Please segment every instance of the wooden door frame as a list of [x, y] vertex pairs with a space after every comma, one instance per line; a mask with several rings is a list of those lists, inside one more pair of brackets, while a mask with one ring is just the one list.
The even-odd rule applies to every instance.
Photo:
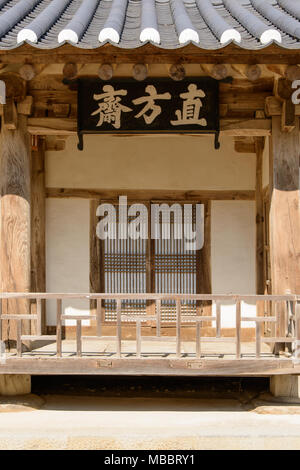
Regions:
[[[205, 225], [204, 244], [202, 250], [197, 250], [196, 259], [197, 272], [196, 287], [196, 293], [200, 293], [211, 294], [211, 200], [207, 199], [199, 201], [184, 200], [180, 197], [167, 201], [163, 198], [159, 199], [159, 195], [156, 190], [155, 198], [142, 202], [137, 190], [137, 199], [132, 198], [128, 199], [128, 204], [134, 203], [138, 200], [148, 206], [149, 221], [151, 222], [151, 216], [150, 207], [152, 203], [172, 203], [176, 202], [182, 204], [186, 203], [193, 204], [199, 203], [204, 204]], [[95, 293], [104, 292], [105, 288], [103, 274], [104, 266], [103, 262], [104, 246], [103, 242], [96, 235], [97, 220], [96, 215], [96, 209], [100, 203], [117, 203], [117, 198], [111, 199], [108, 193], [108, 198], [94, 199], [90, 199], [90, 292]], [[155, 288], [155, 275], [154, 266], [155, 262], [154, 241], [149, 235], [147, 246], [146, 259], [146, 283], [147, 291], [154, 292]], [[197, 303], [197, 315], [211, 315], [212, 307], [210, 302]], [[102, 304], [101, 313], [102, 320], [105, 324], [114, 325], [114, 321], [106, 321], [104, 308]], [[149, 302], [147, 306], [147, 314], [152, 315], [155, 302]], [[96, 314], [96, 305], [94, 301], [91, 301], [91, 312]], [[151, 234], [151, 225], [149, 222], [148, 226], [149, 234]], [[170, 326], [169, 322], [164, 322], [164, 326]], [[200, 269], [202, 265], [204, 269]]]

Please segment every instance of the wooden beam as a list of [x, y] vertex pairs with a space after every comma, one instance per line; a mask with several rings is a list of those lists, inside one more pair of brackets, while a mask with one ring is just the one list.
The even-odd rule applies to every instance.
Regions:
[[17, 110], [19, 114], [23, 114], [28, 116], [31, 114], [33, 107], [33, 97], [31, 96], [26, 96], [26, 98], [22, 101], [17, 104]]
[[68, 103], [53, 103], [52, 108], [53, 113], [56, 118], [66, 118], [69, 116], [70, 110], [70, 104]]
[[294, 65], [292, 66], [288, 66], [285, 73], [286, 78], [291, 81], [298, 80], [300, 79], [300, 68], [298, 65]]
[[282, 109], [282, 103], [279, 99], [274, 96], [267, 96], [265, 100], [265, 110], [266, 116], [273, 116], [277, 115], [277, 116], [281, 115]]
[[[266, 98], [265, 103], [265, 112], [267, 116], [281, 116], [282, 114], [283, 101], [280, 100], [274, 96], [270, 96]], [[300, 116], [300, 105], [295, 105], [295, 116]]]
[[185, 67], [181, 64], [173, 64], [169, 69], [169, 74], [172, 79], [176, 81], [180, 81], [184, 79], [186, 75]]
[[227, 78], [229, 75], [229, 70], [227, 65], [225, 64], [214, 64], [211, 70], [211, 77], [217, 80], [221, 80]]
[[[272, 294], [283, 294], [289, 291], [293, 293], [300, 293], [300, 219], [299, 215], [300, 211], [299, 202], [299, 118], [296, 119], [295, 130], [289, 133], [282, 132], [281, 127], [281, 118], [278, 116], [272, 118], [272, 136], [270, 158], [270, 251], [271, 276]], [[278, 312], [281, 318], [280, 327], [277, 333], [282, 336], [286, 326], [284, 312], [284, 306], [278, 304]]]
[[263, 164], [264, 138], [257, 138], [255, 143], [256, 151], [256, 188], [255, 192], [256, 208], [256, 293], [260, 295], [264, 294], [264, 229], [263, 216], [264, 212], [263, 201], [263, 179], [262, 174]]
[[[30, 292], [30, 227], [31, 223], [30, 218], [31, 195], [30, 191], [30, 149], [27, 128], [27, 120], [26, 116], [18, 115], [18, 129], [14, 131], [9, 131], [2, 127], [1, 136], [1, 164], [0, 168], [1, 186], [1, 241], [0, 248], [1, 288], [1, 292]], [[3, 313], [20, 314], [30, 313], [28, 301], [20, 299], [3, 302]], [[11, 344], [16, 341], [16, 321], [10, 321], [4, 328], [4, 339]], [[24, 322], [22, 334], [29, 334], [30, 322]]]
[[80, 64], [91, 64], [108, 63], [112, 62], [117, 64], [124, 63], [170, 64], [174, 63], [211, 64], [229, 63], [234, 64], [286, 64], [295, 65], [299, 63], [299, 51], [295, 49], [284, 49], [274, 44], [269, 45], [263, 49], [253, 50], [249, 50], [241, 47], [235, 44], [230, 44], [222, 48], [215, 50], [207, 50], [193, 44], [189, 44], [173, 50], [163, 49], [152, 44], [147, 44], [139, 48], [125, 49], [109, 44], [93, 49], [79, 49], [69, 44], [65, 44], [56, 49], [41, 49], [33, 47], [29, 44], [24, 44], [12, 50], [0, 50], [0, 58], [2, 63], [11, 64], [33, 63], [35, 65], [41, 64], [58, 63], [62, 64], [69, 62]]
[[127, 195], [129, 201], [170, 201], [174, 200], [189, 201], [198, 201], [203, 199], [208, 200], [255, 200], [255, 191], [249, 190], [189, 190], [185, 191], [175, 190], [150, 190], [106, 189], [94, 189], [72, 188], [46, 188], [46, 196], [53, 198], [75, 198], [92, 199], [99, 198], [106, 201], [117, 201], [120, 195]]
[[28, 130], [30, 134], [37, 135], [77, 135], [77, 120], [73, 119], [53, 118], [28, 118]]
[[269, 136], [271, 133], [271, 121], [268, 119], [221, 119], [220, 126], [221, 135], [234, 136]]
[[11, 98], [7, 98], [6, 103], [3, 107], [3, 127], [7, 130], [16, 130], [17, 128], [17, 124], [18, 118], [16, 106], [14, 100]]
[[256, 64], [247, 64], [249, 65], [241, 64], [233, 64], [232, 67], [233, 70], [238, 73], [241, 77], [246, 78], [251, 82], [255, 82], [261, 78], [262, 70], [260, 66]]
[[34, 66], [31, 64], [25, 64], [21, 66], [19, 70], [19, 73], [22, 79], [26, 80], [24, 81], [29, 81], [33, 79], [35, 77], [36, 73]]
[[113, 76], [113, 65], [109, 63], [107, 64], [101, 64], [99, 67], [98, 71], [98, 75], [101, 80], [106, 80], [104, 81], [110, 80]]
[[146, 65], [144, 64], [134, 64], [132, 68], [132, 77], [138, 81], [142, 81], [146, 79], [148, 75], [148, 69]]
[[162, 358], [132, 358], [124, 357], [120, 359], [112, 358], [101, 359], [92, 357], [70, 358], [53, 357], [42, 360], [39, 358], [21, 358], [9, 357], [1, 367], [2, 373], [17, 374], [50, 375], [125, 375], [174, 376], [225, 376], [255, 376], [253, 377], [289, 374], [300, 374], [300, 366], [295, 364], [292, 359], [280, 359], [276, 358], [258, 359], [229, 359], [225, 360], [217, 359], [211, 359], [207, 360], [191, 358], [176, 359]]
[[[267, 136], [271, 134], [271, 121], [268, 119], [244, 119], [221, 119], [220, 124], [220, 129], [221, 135], [234, 136]], [[44, 118], [29, 118], [28, 123], [28, 132], [35, 135], [77, 135], [77, 120], [73, 119], [49, 118]], [[117, 134], [120, 135], [127, 135], [125, 134]], [[176, 135], [175, 133], [171, 135]]]
[[78, 70], [77, 64], [73, 62], [69, 62], [65, 64], [63, 68], [63, 74], [64, 78], [70, 79], [74, 79], [77, 76]]
[[[46, 292], [46, 258], [45, 225], [45, 214], [46, 210], [45, 205], [46, 201], [45, 194], [45, 142], [43, 138], [38, 138], [36, 149], [32, 151], [31, 166], [31, 288], [32, 292]], [[42, 332], [46, 333], [45, 302], [42, 301], [42, 316], [41, 320], [42, 326]], [[36, 313], [36, 304], [33, 304], [32, 313]]]
[[292, 99], [288, 99], [283, 101], [281, 121], [282, 131], [286, 132], [290, 132], [294, 130], [295, 130], [295, 120], [296, 122], [295, 106], [291, 100]]

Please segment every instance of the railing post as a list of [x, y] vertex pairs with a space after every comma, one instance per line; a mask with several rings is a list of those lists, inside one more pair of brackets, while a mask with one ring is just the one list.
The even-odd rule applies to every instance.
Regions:
[[17, 356], [20, 357], [22, 356], [22, 338], [21, 340], [22, 332], [22, 320], [17, 320], [17, 335], [16, 341], [17, 339]]
[[98, 299], [96, 300], [97, 306], [96, 310], [97, 320], [96, 318], [97, 326], [97, 336], [100, 337], [102, 336], [102, 299]]
[[159, 337], [161, 336], [161, 301], [162, 300], [158, 299], [156, 301], [156, 318], [157, 316], [156, 325], [156, 336]]
[[139, 317], [136, 321], [136, 355], [139, 359], [141, 356], [141, 320]]
[[241, 358], [241, 301], [239, 300], [237, 300], [236, 305], [236, 358], [239, 359]]
[[57, 344], [57, 356], [60, 357], [62, 356], [62, 321], [61, 317], [62, 313], [62, 299], [57, 299], [57, 311], [56, 328], [56, 332], [57, 340], [56, 338]]
[[176, 356], [179, 357], [181, 356], [181, 302], [180, 300], [176, 300]]
[[116, 301], [117, 309], [117, 349], [116, 353], [118, 359], [119, 358], [121, 357], [121, 299], [117, 299]]
[[201, 358], [201, 321], [197, 321], [196, 324], [196, 356], [197, 358]]
[[221, 308], [220, 301], [217, 300], [216, 303], [216, 337], [219, 338], [221, 337]]
[[258, 320], [256, 323], [256, 358], [260, 358], [261, 352], [261, 324]]
[[37, 333], [36, 331], [37, 336], [41, 336], [42, 334], [42, 303], [41, 299], [36, 299], [37, 305]]
[[81, 337], [82, 333], [82, 325], [81, 320], [77, 320], [76, 323], [76, 340], [77, 356], [80, 357], [81, 357], [82, 353], [82, 341]]
[[300, 299], [298, 299], [295, 305], [295, 330], [296, 342], [295, 347], [294, 358], [295, 362], [300, 363]]

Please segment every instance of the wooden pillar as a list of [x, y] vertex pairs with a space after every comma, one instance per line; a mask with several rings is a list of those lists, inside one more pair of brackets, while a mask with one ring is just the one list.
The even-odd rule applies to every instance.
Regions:
[[[18, 115], [17, 130], [9, 130], [3, 125], [1, 132], [1, 162], [0, 166], [1, 196], [1, 242], [0, 246], [1, 292], [30, 292], [30, 207], [31, 203], [30, 188], [30, 153], [29, 136], [27, 132], [27, 118], [23, 115]], [[12, 313], [16, 314], [29, 313], [28, 301], [20, 300], [6, 302], [3, 301], [3, 313]], [[3, 329], [3, 339], [8, 341], [11, 346], [16, 338], [16, 321], [10, 321]], [[29, 322], [23, 322], [23, 333], [30, 334]]]
[[260, 295], [264, 294], [264, 231], [263, 216], [264, 212], [263, 189], [262, 169], [263, 163], [264, 138], [257, 138], [255, 143], [256, 155], [256, 189], [255, 193], [256, 209], [256, 293]]
[[[281, 116], [272, 117], [272, 131], [270, 159], [270, 253], [271, 275], [271, 285], [273, 294], [285, 294], [287, 290], [295, 294], [300, 294], [300, 217], [299, 194], [299, 156], [300, 152], [299, 141], [299, 119], [296, 119], [295, 129], [290, 132], [282, 132], [281, 127]], [[281, 319], [278, 333], [281, 335], [285, 333], [284, 312], [283, 306], [278, 306]]]
[[281, 118], [276, 116], [272, 118], [272, 134], [271, 157], [270, 167], [271, 171], [270, 192], [270, 242], [271, 260], [272, 292], [275, 294], [283, 294], [288, 290], [296, 294], [300, 294], [300, 224], [299, 185], [299, 157], [300, 153], [299, 128], [299, 119], [297, 119], [295, 129], [289, 133], [281, 131]]
[[[103, 261], [104, 263], [102, 252], [103, 245], [103, 241], [99, 239], [96, 233], [97, 223], [98, 225], [98, 219], [96, 215], [97, 207], [100, 205], [101, 201], [100, 199], [91, 199], [90, 202], [90, 270], [90, 293], [104, 293], [104, 279], [102, 278], [103, 268]], [[96, 315], [97, 311], [97, 301], [91, 299], [90, 304], [90, 308], [91, 314]], [[104, 314], [103, 301], [101, 301], [101, 311], [100, 313], [102, 322], [104, 319]], [[91, 324], [95, 326], [94, 320]]]
[[[211, 294], [211, 221], [211, 200], [206, 200], [201, 202], [204, 204], [204, 244], [202, 249], [196, 251], [196, 294]], [[212, 313], [212, 301], [198, 301], [196, 307], [197, 315], [208, 316]], [[202, 327], [211, 326], [211, 323], [202, 322]]]
[[[45, 187], [45, 140], [39, 136], [36, 142], [36, 146], [32, 149], [31, 166], [31, 292], [45, 292], [46, 288], [45, 233], [45, 206], [46, 202]], [[42, 332], [46, 334], [45, 307], [45, 301], [42, 304]], [[32, 313], [36, 313], [36, 304], [33, 304]], [[37, 331], [33, 333], [41, 333]]]

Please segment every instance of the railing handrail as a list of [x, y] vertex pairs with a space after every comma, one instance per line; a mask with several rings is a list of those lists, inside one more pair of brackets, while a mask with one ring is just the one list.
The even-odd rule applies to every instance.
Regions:
[[227, 300], [240, 301], [300, 301], [300, 294], [268, 295], [262, 295], [248, 294], [244, 295], [238, 294], [194, 294], [154, 293], [72, 293], [33, 293], [17, 292], [13, 293], [9, 292], [0, 293], [0, 299], [20, 299], [20, 298], [32, 300], [37, 299], [41, 299], [45, 300], [49, 299], [80, 299], [95, 300], [99, 299], [104, 300], [115, 300], [119, 299], [124, 300], [176, 300], [215, 301]]
[[[161, 294], [155, 293], [129, 294], [121, 293], [115, 294], [96, 293], [0, 293], [0, 340], [2, 336], [2, 320], [15, 321], [17, 324], [16, 336], [17, 342], [17, 356], [22, 357], [22, 340], [49, 340], [49, 336], [42, 335], [42, 300], [55, 299], [57, 304], [56, 313], [56, 336], [50, 337], [56, 339], [57, 349], [57, 357], [62, 357], [62, 325], [64, 320], [76, 320], [76, 340], [77, 356], [82, 357], [82, 321], [88, 319], [96, 319], [97, 325], [97, 339], [106, 338], [101, 334], [102, 324], [102, 300], [116, 300], [116, 306], [117, 327], [116, 342], [116, 357], [121, 359], [122, 339], [122, 319], [128, 317], [128, 311], [125, 315], [122, 311], [122, 300], [153, 300], [156, 305], [156, 313], [150, 317], [156, 322], [156, 333], [155, 340], [161, 339], [161, 309], [163, 300], [176, 302], [176, 358], [182, 357], [181, 344], [182, 344], [181, 329], [183, 319], [182, 306], [182, 301], [209, 301], [216, 302], [216, 313], [210, 316], [200, 315], [187, 316], [195, 323], [196, 331], [196, 357], [201, 358], [201, 341], [204, 341], [201, 334], [201, 330], [205, 322], [215, 322], [216, 333], [215, 340], [224, 341], [221, 337], [221, 301], [232, 301], [235, 305], [235, 315], [236, 319], [235, 336], [225, 338], [236, 343], [236, 359], [241, 359], [242, 327], [243, 322], [254, 322], [256, 330], [256, 358], [260, 359], [262, 341], [277, 343], [294, 343], [293, 359], [298, 362], [300, 358], [300, 296], [287, 293], [283, 295], [241, 295], [227, 294], [223, 295], [211, 294]], [[62, 302], [68, 299], [82, 299], [95, 300], [97, 306], [95, 314], [77, 315], [63, 313]], [[36, 314], [3, 313], [4, 299], [24, 299], [36, 301]], [[246, 317], [242, 314], [241, 307], [242, 301], [255, 302], [256, 306], [259, 301], [267, 302], [266, 306], [273, 302], [275, 308], [268, 309], [260, 316], [257, 311], [255, 316]], [[136, 356], [141, 358], [141, 343], [142, 337], [141, 322], [150, 318], [146, 315], [134, 315], [136, 326]], [[22, 335], [22, 322], [25, 320], [35, 321], [37, 335]], [[274, 324], [275, 328], [273, 337], [264, 338], [262, 327], [265, 323]], [[279, 302], [285, 304], [283, 313], [284, 325], [281, 318], [282, 312], [277, 307]], [[154, 339], [148, 336], [147, 340]], [[29, 307], [31, 302], [27, 302]]]

